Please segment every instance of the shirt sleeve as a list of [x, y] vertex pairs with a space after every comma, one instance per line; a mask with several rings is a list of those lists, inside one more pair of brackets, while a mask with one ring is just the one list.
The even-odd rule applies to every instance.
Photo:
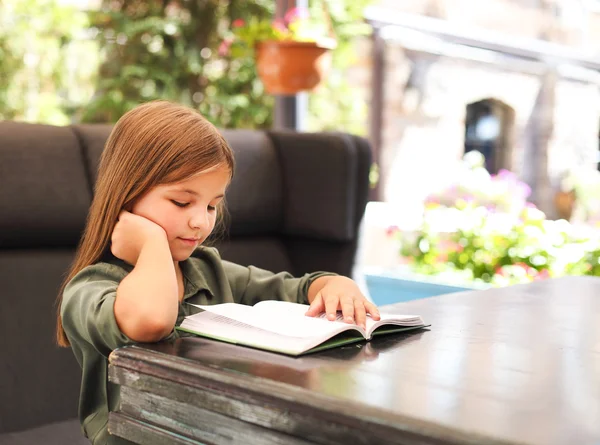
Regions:
[[297, 303], [308, 304], [308, 290], [312, 282], [322, 276], [336, 274], [325, 272], [308, 273], [297, 279], [287, 272], [275, 273], [252, 266], [247, 267], [223, 260], [223, 268], [230, 285], [235, 302], [248, 305], [253, 305], [260, 301], [267, 300], [279, 300]]
[[61, 314], [63, 326], [71, 344], [85, 342], [90, 344], [102, 355], [107, 356], [116, 348], [136, 343], [120, 331], [114, 315], [114, 305], [116, 298], [117, 287], [127, 272], [114, 265], [106, 263], [100, 263], [86, 267], [71, 280], [65, 289], [61, 306]]

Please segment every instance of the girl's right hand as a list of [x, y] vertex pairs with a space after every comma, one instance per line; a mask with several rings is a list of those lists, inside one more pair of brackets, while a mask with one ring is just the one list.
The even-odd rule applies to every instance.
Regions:
[[119, 215], [117, 223], [112, 233], [111, 242], [111, 251], [114, 256], [130, 264], [135, 266], [142, 249], [145, 244], [149, 241], [163, 238], [166, 242], [166, 233], [162, 227], [148, 219], [122, 209]]

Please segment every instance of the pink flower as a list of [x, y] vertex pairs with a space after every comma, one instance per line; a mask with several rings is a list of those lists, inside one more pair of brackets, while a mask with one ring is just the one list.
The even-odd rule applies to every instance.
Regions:
[[221, 43], [218, 49], [218, 52], [221, 57], [226, 57], [229, 53], [230, 48], [233, 42], [233, 38], [225, 38]]
[[517, 180], [516, 175], [512, 172], [508, 170], [504, 169], [500, 169], [497, 175], [494, 175], [494, 177], [504, 180], [513, 181]]
[[386, 235], [389, 237], [394, 235], [398, 232], [400, 231], [399, 227], [394, 225], [389, 227], [386, 230]]
[[245, 21], [242, 19], [237, 19], [232, 22], [232, 27], [235, 28], [243, 27], [245, 25]]
[[274, 29], [278, 31], [283, 32], [287, 31], [287, 28], [285, 23], [283, 19], [276, 19], [272, 24]]
[[535, 276], [534, 280], [541, 280], [545, 279], [550, 278], [550, 274], [548, 270], [547, 269], [543, 269], [538, 272], [539, 273]]
[[442, 252], [437, 255], [434, 261], [437, 263], [440, 263], [447, 262], [448, 258], [448, 254], [444, 252]]
[[443, 251], [447, 253], [455, 252], [459, 253], [463, 251], [464, 247], [454, 241], [450, 240], [443, 240], [439, 242], [438, 247], [441, 251]]
[[300, 8], [296, 7], [296, 8], [289, 9], [286, 13], [284, 17], [284, 21], [288, 24], [301, 19], [305, 19], [309, 18], [309, 13], [307, 9], [305, 8]]

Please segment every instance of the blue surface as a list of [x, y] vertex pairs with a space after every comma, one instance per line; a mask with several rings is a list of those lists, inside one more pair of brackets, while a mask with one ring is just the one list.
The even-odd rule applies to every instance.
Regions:
[[373, 275], [366, 274], [365, 277], [368, 290], [371, 298], [377, 306], [420, 299], [450, 293], [474, 289], [474, 287], [463, 287], [456, 285], [451, 285], [405, 278]]

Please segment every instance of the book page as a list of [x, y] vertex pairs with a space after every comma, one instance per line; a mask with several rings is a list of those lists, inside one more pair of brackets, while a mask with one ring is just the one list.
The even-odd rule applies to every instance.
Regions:
[[265, 300], [254, 305], [255, 310], [268, 315], [272, 318], [285, 317], [302, 317], [305, 319], [314, 320], [321, 324], [324, 322], [330, 326], [321, 328], [324, 330], [329, 330], [331, 325], [350, 327], [359, 331], [365, 338], [369, 328], [370, 318], [367, 314], [367, 319], [365, 324], [367, 329], [364, 330], [354, 323], [348, 323], [343, 320], [343, 315], [342, 311], [337, 311], [336, 320], [329, 320], [325, 312], [315, 317], [310, 317], [305, 315], [310, 306], [308, 305], [276, 300]]
[[268, 313], [274, 316], [281, 315], [304, 316], [309, 307], [309, 305], [276, 300], [265, 300], [257, 303], [253, 306], [254, 310], [267, 314]]
[[368, 336], [368, 340], [372, 338], [374, 330], [382, 326], [415, 327], [420, 326], [424, 326], [424, 323], [420, 316], [414, 315], [404, 315], [394, 314], [380, 313], [380, 321], [375, 321], [368, 316], [366, 325]]
[[177, 329], [198, 335], [235, 344], [241, 344], [274, 351], [296, 355], [311, 347], [306, 338], [278, 335], [274, 333], [229, 317], [208, 311], [204, 311], [185, 318], [181, 324]]
[[[325, 312], [316, 317], [307, 317], [305, 314], [310, 305], [298, 304], [289, 302], [274, 300], [265, 300], [254, 305], [254, 309], [267, 316], [271, 319], [275, 319], [282, 318], [287, 316], [300, 317], [316, 320], [322, 320], [335, 325], [339, 324], [349, 326], [354, 326], [362, 332], [364, 331], [354, 324], [349, 324], [344, 321], [342, 311], [337, 311], [337, 318], [333, 321], [328, 320]], [[423, 325], [423, 322], [419, 316], [411, 315], [402, 315], [381, 313], [379, 322], [374, 320], [367, 313], [365, 325], [366, 329], [365, 337], [370, 338], [372, 331], [383, 325], [393, 325], [410, 327]]]
[[329, 322], [336, 322], [345, 323], [343, 320], [343, 315], [341, 311], [337, 311], [336, 320], [329, 320], [326, 313], [324, 312], [315, 317], [308, 317], [305, 315], [310, 306], [308, 305], [276, 300], [265, 300], [254, 305], [254, 308], [262, 313], [268, 313], [274, 316], [285, 316], [287, 315], [297, 317], [302, 317], [314, 319], [320, 319]]
[[252, 307], [233, 303], [203, 306], [195, 305], [203, 310], [218, 314], [279, 335], [304, 338], [311, 337], [316, 337], [324, 340], [344, 330], [355, 329], [363, 334], [362, 329], [357, 326], [341, 322], [332, 322], [318, 318], [308, 317], [304, 315], [309, 306], [293, 303], [278, 301], [263, 301]]

